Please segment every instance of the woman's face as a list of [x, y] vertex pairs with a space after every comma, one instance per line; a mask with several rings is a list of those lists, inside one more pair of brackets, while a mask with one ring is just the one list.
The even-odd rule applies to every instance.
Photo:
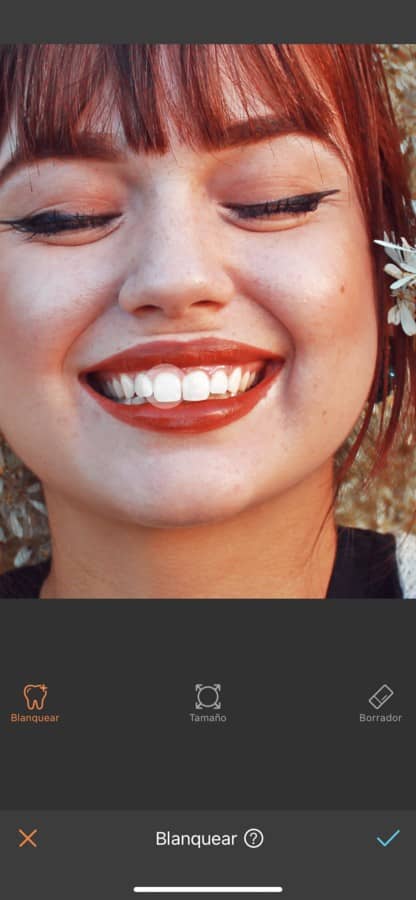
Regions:
[[[120, 137], [118, 159], [47, 159], [15, 169], [0, 184], [0, 220], [20, 220], [55, 209], [61, 214], [110, 217], [94, 227], [33, 236], [10, 225], [0, 225], [0, 423], [15, 451], [44, 483], [46, 492], [111, 518], [153, 526], [191, 525], [224, 519], [331, 471], [333, 455], [351, 430], [367, 398], [376, 360], [377, 331], [371, 257], [363, 219], [353, 185], [338, 152], [317, 139], [294, 132], [247, 143], [234, 131], [237, 143], [219, 151], [193, 150], [173, 136], [169, 153], [150, 156], [134, 153]], [[199, 433], [149, 430], [132, 426], [108, 413], [80, 382], [80, 374], [120, 351], [157, 339], [190, 342], [206, 337], [242, 342], [273, 352], [284, 364], [264, 397], [248, 413], [227, 424]], [[289, 209], [258, 217], [260, 203], [331, 191], [299, 214]], [[8, 164], [13, 148], [13, 137], [0, 147], [0, 167]], [[236, 121], [244, 122], [244, 111], [236, 109]]]

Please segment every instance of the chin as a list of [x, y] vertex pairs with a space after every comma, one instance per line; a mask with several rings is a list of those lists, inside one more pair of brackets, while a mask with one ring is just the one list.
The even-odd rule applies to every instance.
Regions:
[[153, 512], [149, 510], [146, 514], [139, 513], [134, 517], [134, 521], [141, 525], [146, 527], [172, 529], [188, 528], [220, 523], [225, 521], [236, 515], [241, 511], [241, 507], [236, 508], [234, 503], [233, 508], [219, 509], [217, 504], [214, 509], [211, 504], [206, 508], [199, 506], [183, 507], [179, 510], [166, 507]]
[[107, 506], [107, 515], [111, 518], [122, 520], [127, 523], [144, 527], [169, 529], [201, 526], [224, 522], [242, 512], [249, 503], [233, 489], [228, 496], [218, 496], [211, 490], [210, 494], [198, 495], [197, 490], [193, 496], [181, 497], [178, 491], [173, 495], [169, 492], [158, 491], [157, 496], [137, 497], [129, 497], [125, 505], [120, 505], [116, 508], [111, 504], [111, 509]]

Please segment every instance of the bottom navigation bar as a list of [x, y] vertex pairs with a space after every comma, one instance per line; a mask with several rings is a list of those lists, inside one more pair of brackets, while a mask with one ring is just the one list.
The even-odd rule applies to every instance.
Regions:
[[32, 810], [0, 811], [0, 897], [12, 900], [41, 896], [43, 900], [69, 900], [89, 898], [100, 900], [128, 900], [134, 896], [204, 895], [229, 896], [282, 895], [290, 900], [299, 900], [319, 896], [319, 900], [365, 900], [369, 898], [411, 900], [415, 899], [414, 864], [416, 841], [416, 811], [200, 811], [46, 811]]

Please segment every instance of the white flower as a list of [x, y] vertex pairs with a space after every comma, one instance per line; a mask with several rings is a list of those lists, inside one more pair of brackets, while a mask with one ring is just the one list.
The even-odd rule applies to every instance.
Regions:
[[410, 287], [412, 283], [416, 283], [416, 268], [414, 274], [404, 275], [404, 270], [392, 263], [387, 265], [383, 268], [386, 273], [397, 279], [390, 286], [390, 290], [393, 291], [398, 290], [404, 287], [408, 286]]
[[384, 266], [384, 271], [396, 280], [390, 286], [396, 304], [389, 310], [387, 320], [389, 324], [401, 325], [404, 331], [409, 337], [416, 334], [415, 310], [416, 304], [416, 247], [412, 247], [405, 238], [401, 237], [401, 244], [395, 243], [395, 236], [393, 235], [393, 242], [389, 240], [388, 235], [384, 232], [384, 240], [375, 240], [374, 242], [384, 247], [386, 254], [394, 261]]
[[412, 336], [416, 334], [416, 323], [414, 317], [415, 304], [411, 301], [398, 297], [396, 299], [396, 305], [389, 310], [387, 320], [389, 324], [401, 325], [404, 331], [408, 336]]
[[403, 270], [411, 272], [416, 276], [416, 247], [411, 247], [405, 238], [401, 238], [402, 245], [390, 241], [386, 232], [384, 232], [384, 241], [378, 240], [374, 240], [375, 243], [385, 247], [386, 254]]

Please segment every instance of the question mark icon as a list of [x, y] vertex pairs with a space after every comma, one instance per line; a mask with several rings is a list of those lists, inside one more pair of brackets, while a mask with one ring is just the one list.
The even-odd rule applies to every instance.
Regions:
[[245, 843], [247, 847], [254, 848], [258, 848], [263, 844], [264, 838], [264, 834], [260, 829], [256, 828], [249, 828], [244, 834], [243, 838]]

